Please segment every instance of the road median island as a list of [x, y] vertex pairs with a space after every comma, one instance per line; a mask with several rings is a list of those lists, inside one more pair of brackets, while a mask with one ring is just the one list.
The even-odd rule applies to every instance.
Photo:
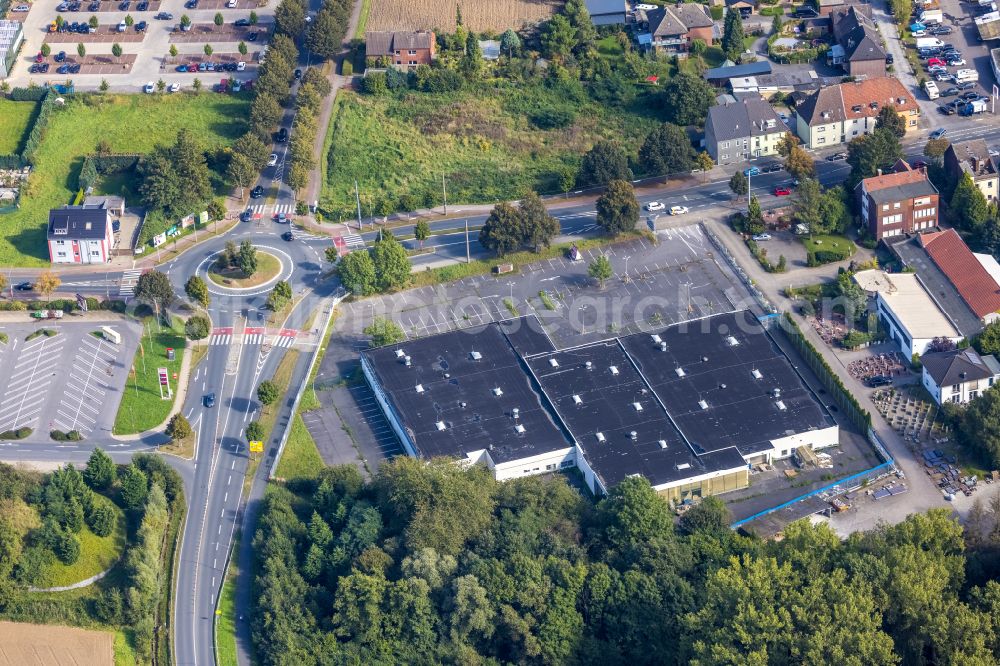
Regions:
[[267, 283], [274, 279], [280, 272], [282, 268], [282, 262], [274, 255], [259, 249], [256, 253], [257, 263], [256, 270], [250, 275], [246, 275], [242, 269], [236, 268], [221, 268], [215, 265], [211, 266], [207, 271], [209, 279], [215, 284], [223, 288], [242, 289], [256, 287]]
[[[190, 366], [190, 356], [183, 330], [183, 322], [177, 317], [172, 318], [172, 325], [168, 327], [156, 321], [155, 317], [148, 317], [143, 320], [143, 333], [139, 347], [130, 367], [112, 433], [117, 436], [137, 435], [153, 429], [161, 428], [174, 411], [174, 405], [179, 403], [184, 394], [182, 365]], [[159, 368], [166, 368], [168, 386], [173, 394], [170, 400], [161, 398]], [[168, 349], [174, 349], [173, 361], [167, 358]]]

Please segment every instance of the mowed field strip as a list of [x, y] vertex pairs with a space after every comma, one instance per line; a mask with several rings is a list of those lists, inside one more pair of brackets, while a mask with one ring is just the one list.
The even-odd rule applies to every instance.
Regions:
[[50, 666], [56, 664], [67, 666], [110, 666], [114, 663], [113, 648], [114, 633], [59, 626], [29, 624], [0, 621], [0, 666]]

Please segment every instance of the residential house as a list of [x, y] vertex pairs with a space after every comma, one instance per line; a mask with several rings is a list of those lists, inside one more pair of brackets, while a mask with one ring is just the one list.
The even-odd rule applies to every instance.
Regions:
[[947, 229], [934, 233], [920, 234], [919, 239], [920, 245], [934, 264], [954, 287], [968, 308], [985, 324], [1000, 320], [1000, 265], [991, 255], [972, 252], [954, 229]]
[[889, 237], [912, 233], [937, 227], [939, 208], [939, 193], [922, 170], [908, 168], [891, 173], [882, 174], [862, 180], [857, 186], [862, 222], [877, 241]]
[[923, 385], [939, 405], [947, 403], [965, 404], [976, 398], [995, 383], [1000, 375], [1000, 364], [993, 355], [980, 356], [972, 347], [966, 349], [927, 353], [921, 357]]
[[773, 109], [764, 99], [757, 95], [747, 95], [733, 103], [716, 105], [709, 109], [705, 129], [705, 147], [710, 156], [719, 165], [738, 163], [752, 158], [777, 154], [777, 146], [788, 129]]
[[753, 0], [725, 0], [725, 5], [728, 11], [740, 11], [741, 17], [745, 19], [755, 12], [758, 4]]
[[818, 8], [817, 11], [823, 16], [829, 17], [833, 12], [845, 9], [845, 0], [816, 0], [816, 4]]
[[966, 174], [970, 176], [974, 184], [988, 201], [997, 200], [1000, 183], [1000, 176], [995, 162], [988, 149], [986, 142], [982, 138], [950, 144], [944, 155], [944, 165], [950, 176], [956, 181]]
[[915, 99], [896, 78], [882, 77], [838, 84], [821, 88], [796, 104], [796, 131], [805, 146], [812, 149], [820, 149], [846, 143], [858, 137], [874, 131], [878, 114], [883, 106], [892, 106], [904, 118], [906, 131], [915, 130], [920, 114], [920, 109]]
[[830, 13], [835, 44], [827, 53], [828, 64], [841, 66], [847, 75], [859, 78], [869, 78], [884, 77], [886, 70], [886, 51], [882, 44], [881, 36], [873, 20], [856, 5], [852, 5], [845, 10], [839, 9]]
[[111, 209], [101, 206], [67, 206], [62, 208], [50, 210], [47, 234], [50, 261], [55, 264], [89, 264], [104, 263], [111, 260], [114, 243], [114, 236]]
[[115, 196], [104, 196], [90, 195], [85, 197], [83, 203], [83, 207], [88, 208], [100, 208], [107, 209], [113, 218], [121, 218], [125, 212], [125, 202], [124, 198]]
[[15, 62], [17, 53], [23, 41], [23, 26], [21, 22], [9, 20], [0, 20], [0, 78], [4, 78], [8, 77]]
[[757, 61], [738, 65], [732, 64], [706, 70], [703, 76], [708, 82], [721, 87], [733, 78], [754, 77], [761, 75], [771, 74], [772, 68], [770, 61], [766, 60]]
[[586, 0], [585, 3], [592, 22], [594, 26], [612, 25], [626, 24], [626, 5], [625, 0]]
[[636, 14], [638, 22], [646, 25], [650, 36], [649, 46], [654, 52], [680, 55], [688, 52], [694, 39], [699, 39], [710, 45], [713, 41], [713, 33], [714, 23], [704, 5], [691, 3], [661, 7], [651, 10], [639, 9]]
[[384, 63], [402, 70], [412, 69], [422, 64], [429, 65], [435, 58], [436, 40], [434, 31], [377, 31], [370, 31], [365, 33], [366, 48], [366, 59], [369, 64], [375, 66]]

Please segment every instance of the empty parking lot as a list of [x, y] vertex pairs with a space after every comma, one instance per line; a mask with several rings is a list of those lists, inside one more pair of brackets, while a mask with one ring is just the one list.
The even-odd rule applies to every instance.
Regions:
[[[0, 431], [30, 428], [34, 431], [30, 439], [47, 441], [50, 430], [79, 431], [84, 437], [110, 433], [138, 342], [138, 329], [123, 320], [108, 324], [122, 335], [122, 345], [116, 345], [93, 334], [102, 324], [90, 322], [21, 324], [5, 324], [2, 330], [9, 338], [0, 351]], [[30, 336], [43, 328], [55, 334]]]

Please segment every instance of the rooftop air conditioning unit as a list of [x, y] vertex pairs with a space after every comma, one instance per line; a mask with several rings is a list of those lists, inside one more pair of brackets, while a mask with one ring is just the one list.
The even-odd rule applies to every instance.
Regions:
[[420, 394], [424, 392], [424, 388], [421, 384], [417, 384], [415, 387], [416, 393]]
[[709, 406], [708, 403], [704, 400], [699, 400], [698, 404], [701, 409], [703, 410], [707, 410]]
[[618, 367], [614, 366], [610, 366], [609, 370], [613, 376], [617, 376], [619, 373]]
[[607, 440], [602, 432], [597, 432], [596, 434], [596, 438], [598, 442], [603, 443]]
[[439, 431], [443, 431], [446, 429], [446, 425], [443, 421], [439, 421], [434, 425], [436, 425], [436, 429]]

